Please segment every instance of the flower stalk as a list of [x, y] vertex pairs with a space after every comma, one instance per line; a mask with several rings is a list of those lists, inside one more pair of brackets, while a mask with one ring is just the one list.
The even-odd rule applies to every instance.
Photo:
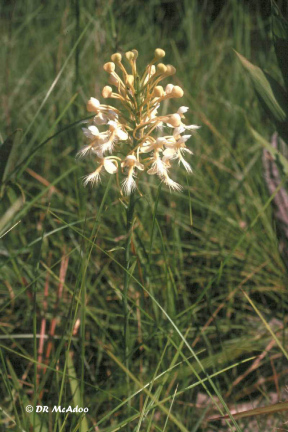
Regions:
[[[129, 285], [131, 274], [131, 241], [132, 237], [135, 208], [136, 197], [135, 193], [132, 193], [129, 198], [129, 202], [128, 206], [126, 210], [126, 233], [125, 256], [125, 272], [124, 276], [123, 299], [124, 325], [124, 363], [127, 370], [129, 370], [129, 316], [128, 299]], [[128, 374], [126, 375], [127, 381], [127, 386], [129, 389], [129, 378]]]

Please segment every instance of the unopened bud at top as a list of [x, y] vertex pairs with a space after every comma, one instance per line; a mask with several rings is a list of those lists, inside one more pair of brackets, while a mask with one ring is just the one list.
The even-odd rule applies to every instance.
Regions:
[[152, 96], [155, 97], [160, 97], [164, 96], [164, 90], [162, 86], [156, 86], [154, 89]]
[[125, 55], [128, 61], [133, 61], [135, 56], [134, 57], [134, 53], [131, 51], [127, 51]]
[[174, 75], [176, 73], [176, 69], [175, 67], [171, 65], [167, 65], [166, 67], [167, 69], [166, 71], [167, 75]]
[[163, 49], [157, 48], [154, 53], [155, 60], [156, 58], [157, 60], [164, 57], [165, 55], [165, 51]]
[[116, 63], [120, 63], [122, 59], [122, 55], [119, 53], [114, 53], [111, 57], [112, 62]]
[[181, 87], [177, 86], [174, 86], [171, 93], [171, 96], [175, 98], [179, 98], [183, 97], [184, 93], [184, 92]]
[[134, 53], [134, 59], [135, 61], [138, 57], [138, 51], [136, 49], [132, 49], [134, 50], [130, 50]]
[[112, 88], [109, 86], [105, 86], [102, 91], [102, 95], [104, 98], [108, 98], [111, 97], [112, 93]]
[[115, 71], [115, 64], [112, 62], [108, 62], [104, 64], [103, 68], [106, 72], [111, 74], [112, 73]]
[[167, 68], [165, 64], [161, 63], [160, 62], [157, 66], [157, 73], [160, 74], [165, 74], [167, 72]]

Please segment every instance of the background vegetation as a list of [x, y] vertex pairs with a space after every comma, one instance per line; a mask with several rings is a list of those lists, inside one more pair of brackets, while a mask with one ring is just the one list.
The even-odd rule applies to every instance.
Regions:
[[[271, 40], [269, 2], [160, 1], [42, 1], [28, 0], [20, 2], [6, 1], [1, 4], [0, 84], [2, 99], [0, 139], [11, 152], [7, 165], [2, 146], [1, 174], [5, 182], [1, 189], [0, 246], [0, 303], [1, 430], [74, 431], [175, 431], [266, 430], [285, 429], [285, 414], [245, 420], [209, 421], [210, 417], [227, 414], [241, 403], [257, 406], [286, 399], [287, 363], [285, 324], [287, 307], [287, 266], [281, 254], [284, 239], [279, 236], [270, 197], [263, 178], [262, 147], [250, 133], [249, 124], [268, 140], [275, 129], [259, 106], [251, 84], [233, 50], [237, 51], [281, 81]], [[120, 199], [116, 186], [105, 181], [98, 189], [84, 188], [81, 179], [91, 169], [92, 163], [75, 160], [76, 151], [85, 143], [80, 124], [87, 116], [85, 108], [87, 99], [92, 96], [99, 98], [107, 77], [102, 67], [113, 52], [137, 48], [143, 68], [158, 46], [166, 51], [166, 61], [178, 68], [174, 82], [183, 87], [185, 95], [180, 104], [190, 106], [186, 122], [202, 125], [200, 132], [191, 139], [193, 175], [187, 179], [179, 170], [178, 180], [186, 186], [183, 194], [172, 193], [149, 178], [141, 178], [140, 185], [143, 195], [137, 203], [132, 243], [134, 271], [129, 290], [129, 372], [123, 353], [123, 311], [122, 300], [125, 233], [125, 200]], [[88, 415], [55, 413], [29, 414], [24, 410], [27, 404], [89, 407]], [[285, 2], [277, 2], [285, 15], [287, 9]]]

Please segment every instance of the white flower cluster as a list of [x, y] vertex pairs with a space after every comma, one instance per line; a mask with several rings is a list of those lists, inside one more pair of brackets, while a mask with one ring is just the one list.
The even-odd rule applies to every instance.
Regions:
[[[162, 116], [157, 113], [162, 101], [173, 98], [181, 98], [184, 93], [180, 87], [169, 84], [164, 88], [158, 85], [160, 81], [176, 72], [174, 66], [158, 63], [157, 68], [154, 64], [166, 55], [162, 49], [156, 49], [153, 59], [147, 66], [141, 78], [138, 74], [136, 60], [139, 52], [133, 50], [126, 53], [126, 59], [130, 64], [132, 73], [128, 74], [122, 62], [122, 56], [118, 53], [111, 55], [111, 62], [104, 64], [104, 70], [109, 73], [109, 84], [115, 86], [117, 91], [113, 92], [111, 86], [105, 86], [102, 92], [103, 98], [114, 98], [121, 104], [121, 110], [109, 105], [102, 105], [96, 98], [90, 98], [87, 105], [87, 111], [95, 113], [93, 124], [82, 130], [90, 142], [78, 152], [78, 156], [83, 157], [89, 154], [93, 155], [97, 164], [95, 171], [85, 177], [84, 184], [96, 184], [101, 181], [102, 172], [119, 175], [120, 169], [124, 178], [122, 182], [122, 190], [125, 195], [130, 195], [137, 187], [136, 180], [136, 170], [145, 171], [150, 175], [156, 175], [171, 189], [180, 191], [182, 187], [169, 176], [175, 160], [182, 164], [188, 173], [192, 172], [191, 166], [184, 158], [185, 154], [192, 154], [191, 150], [185, 146], [193, 131], [200, 127], [195, 125], [187, 125], [182, 122], [189, 107], [181, 106], [176, 113]], [[98, 128], [104, 125], [109, 128], [104, 131], [100, 132]], [[122, 79], [115, 71], [117, 65], [122, 74]], [[191, 134], [184, 134], [187, 129]]]

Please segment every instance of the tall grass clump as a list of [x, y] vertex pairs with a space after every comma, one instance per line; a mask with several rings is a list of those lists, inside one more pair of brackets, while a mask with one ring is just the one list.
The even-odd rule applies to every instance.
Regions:
[[[26, 431], [176, 431], [266, 430], [284, 427], [286, 405], [237, 418], [233, 413], [286, 401], [286, 356], [287, 266], [283, 252], [284, 236], [279, 232], [273, 197], [266, 186], [263, 165], [263, 142], [252, 133], [256, 130], [268, 144], [275, 127], [255, 96], [251, 82], [233, 50], [281, 80], [274, 51], [270, 12], [243, 2], [231, 1], [218, 10], [208, 2], [189, 1], [109, 2], [41, 2], [29, 1], [1, 4], [0, 84], [2, 108], [0, 118], [0, 179], [1, 183], [0, 248], [0, 360], [1, 378], [0, 429]], [[75, 155], [84, 144], [83, 126], [90, 146], [92, 120], [99, 112], [86, 112], [85, 105], [91, 96], [99, 99], [106, 80], [103, 63], [111, 74], [110, 53], [133, 52], [128, 57], [129, 77], [122, 90], [117, 85], [105, 91], [104, 97], [116, 93], [126, 99], [137, 95], [134, 71], [135, 47], [140, 50], [136, 68], [151, 78], [146, 68], [157, 45], [166, 52], [165, 66], [171, 64], [177, 69], [172, 88], [182, 89], [181, 106], [175, 98], [164, 98], [158, 114], [164, 121], [164, 135], [154, 130], [147, 144], [140, 141], [153, 125], [152, 108], [146, 109], [150, 126], [135, 134], [133, 146], [129, 139], [138, 124], [128, 115], [116, 118], [117, 142], [111, 153], [96, 153], [97, 159], [110, 158], [101, 169], [102, 181], [92, 188], [83, 186], [82, 177], [97, 170], [93, 158], [75, 160]], [[196, 124], [202, 127], [185, 145], [194, 153], [186, 158], [193, 168], [192, 176], [185, 169], [178, 169], [171, 137], [159, 152], [161, 159], [168, 155], [166, 174], [183, 189], [166, 187], [164, 173], [147, 174], [158, 155], [153, 146], [159, 137], [173, 136], [171, 114], [177, 114], [179, 106], [191, 108], [180, 121], [187, 125]], [[118, 191], [133, 167], [130, 195]], [[113, 125], [94, 125], [105, 139], [116, 129]], [[168, 79], [162, 89], [150, 88], [151, 100], [165, 96]], [[54, 406], [88, 408], [88, 412], [52, 411]], [[108, 105], [123, 110], [120, 101], [112, 98]], [[48, 412], [36, 412], [36, 406], [48, 406]], [[286, 180], [280, 164], [281, 189]], [[285, 14], [285, 3], [278, 2], [279, 9]], [[139, 143], [139, 152], [129, 154]], [[26, 412], [27, 405], [32, 405], [33, 412]]]

